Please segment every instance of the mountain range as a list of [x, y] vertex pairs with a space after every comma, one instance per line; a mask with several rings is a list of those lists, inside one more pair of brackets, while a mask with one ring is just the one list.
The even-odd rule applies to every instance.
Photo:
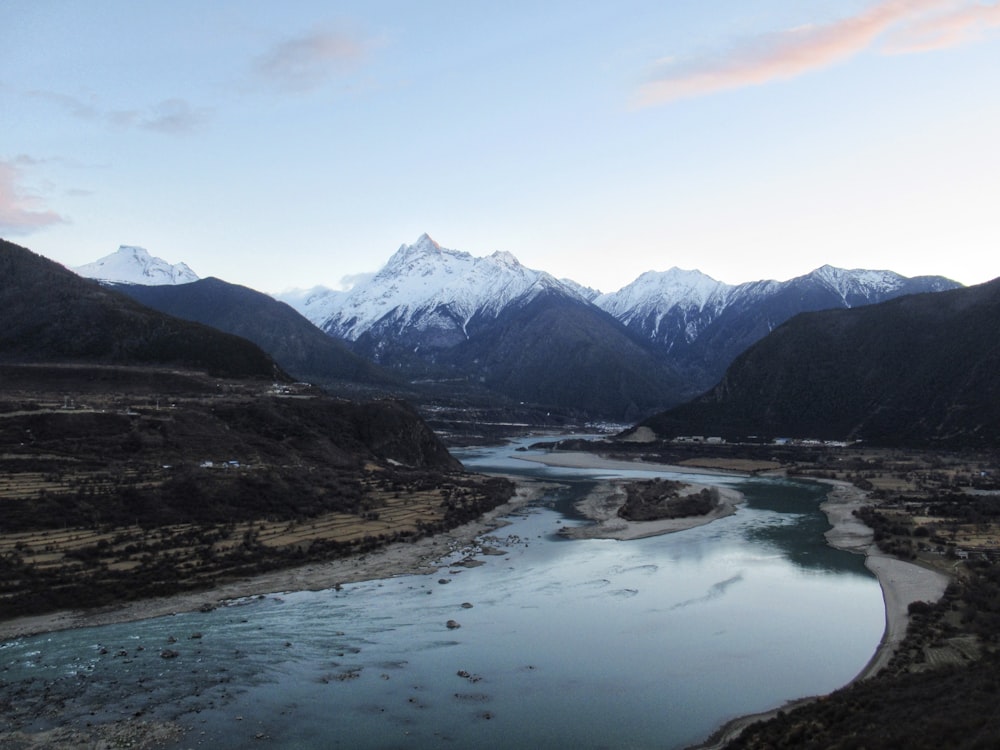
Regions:
[[[648, 272], [617, 292], [605, 294], [524, 266], [506, 251], [480, 257], [443, 247], [425, 234], [411, 245], [402, 245], [377, 274], [344, 292], [320, 287], [277, 295], [332, 338], [343, 342], [353, 353], [410, 382], [479, 389], [510, 399], [598, 416], [634, 420], [692, 398], [713, 386], [740, 353], [799, 312], [874, 304], [908, 294], [953, 289], [961, 285], [939, 276], [908, 278], [889, 271], [843, 270], [827, 266], [789, 281], [760, 281], [731, 286], [697, 271]], [[234, 331], [232, 320], [251, 317], [239, 312], [209, 316], [195, 312], [190, 301], [167, 302], [191, 283], [151, 290], [136, 287], [130, 294], [176, 314]], [[146, 259], [123, 247], [120, 262], [106, 258], [88, 266], [117, 267], [119, 280], [142, 285], [148, 269]], [[296, 369], [265, 346], [290, 372]], [[202, 301], [199, 311], [213, 307]], [[249, 336], [248, 325], [239, 330]]]
[[985, 284], [932, 294], [911, 295], [872, 306], [807, 313], [796, 316], [738, 357], [715, 388], [696, 399], [641, 423], [660, 438], [697, 435], [733, 438], [745, 436], [859, 440], [872, 444], [970, 448], [992, 447], [1000, 443], [1000, 283], [999, 279]]
[[[698, 271], [648, 272], [617, 292], [604, 294], [523, 266], [510, 254], [501, 252], [482, 258], [443, 248], [425, 234], [413, 244], [401, 246], [377, 274], [346, 292], [318, 289], [282, 297], [327, 333], [349, 340], [356, 351], [385, 366], [398, 368], [411, 377], [463, 375], [518, 398], [537, 398], [561, 406], [576, 404], [605, 415], [629, 418], [657, 404], [669, 406], [694, 397], [714, 385], [737, 355], [799, 312], [873, 304], [908, 294], [957, 288], [961, 285], [939, 276], [907, 278], [890, 271], [844, 270], [827, 266], [788, 281], [760, 281], [728, 286]], [[539, 345], [529, 321], [546, 309], [544, 345]], [[534, 370], [532, 387], [510, 380], [512, 371]], [[597, 399], [578, 392], [590, 384], [604, 395]], [[555, 307], [569, 311], [573, 323], [563, 326]], [[584, 346], [577, 337], [582, 330], [597, 332]], [[630, 370], [616, 381], [606, 366]], [[493, 342], [507, 341], [507, 349], [498, 349]], [[547, 373], [547, 387], [536, 379]]]

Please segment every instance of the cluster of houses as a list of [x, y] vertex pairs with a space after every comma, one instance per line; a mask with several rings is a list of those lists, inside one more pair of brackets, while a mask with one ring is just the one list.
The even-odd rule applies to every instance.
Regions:
[[237, 460], [233, 460], [218, 462], [210, 460], [205, 460], [200, 463], [200, 468], [217, 469], [230, 469], [241, 468], [241, 463]]

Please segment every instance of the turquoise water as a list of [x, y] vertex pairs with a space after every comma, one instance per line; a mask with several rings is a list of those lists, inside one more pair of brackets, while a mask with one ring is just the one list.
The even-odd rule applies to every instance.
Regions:
[[[821, 533], [828, 527], [817, 507], [825, 489], [812, 483], [727, 479], [747, 494], [748, 502], [733, 516], [685, 532], [629, 542], [557, 538], [560, 527], [585, 522], [563, 512], [581, 490], [575, 482], [622, 473], [552, 470], [518, 461], [512, 447], [464, 452], [460, 457], [474, 470], [521, 468], [568, 484], [514, 517], [487, 542], [507, 555], [480, 557], [480, 568], [442, 567], [436, 575], [400, 577], [345, 586], [339, 591], [289, 593], [244, 601], [215, 611], [53, 634], [0, 645], [0, 699], [26, 712], [33, 701], [59, 701], [59, 723], [131, 716], [177, 720], [190, 731], [178, 747], [241, 748], [259, 741], [270, 748], [494, 748], [499, 747], [674, 748], [700, 741], [730, 717], [778, 706], [788, 699], [834, 690], [859, 673], [883, 635], [884, 612], [879, 588], [858, 557], [826, 547]], [[177, 659], [161, 659], [162, 648], [177, 650]]]

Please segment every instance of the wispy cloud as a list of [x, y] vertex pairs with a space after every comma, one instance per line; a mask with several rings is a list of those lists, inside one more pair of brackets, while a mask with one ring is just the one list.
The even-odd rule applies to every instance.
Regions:
[[184, 134], [200, 129], [210, 118], [210, 110], [195, 107], [185, 100], [173, 97], [143, 110], [120, 111], [111, 114], [112, 119], [120, 125], [167, 134]]
[[809, 25], [739, 40], [730, 49], [715, 56], [683, 60], [669, 59], [660, 64], [649, 80], [639, 87], [635, 105], [642, 107], [790, 78], [839, 63], [875, 47], [880, 39], [886, 38], [885, 52], [917, 52], [963, 44], [980, 36], [988, 29], [1000, 25], [1000, 5], [988, 5], [968, 0], [883, 0], [860, 14], [825, 24]]
[[29, 98], [39, 100], [54, 105], [73, 117], [86, 120], [96, 120], [101, 119], [102, 113], [94, 103], [86, 101], [80, 98], [58, 92], [43, 90], [32, 90], [25, 93]]
[[254, 73], [258, 79], [280, 90], [290, 92], [301, 92], [314, 89], [322, 85], [334, 75], [341, 74], [365, 59], [369, 51], [369, 44], [360, 36], [341, 29], [322, 29], [277, 43], [254, 61]]
[[948, 3], [954, 6], [918, 19], [902, 27], [887, 40], [886, 51], [890, 53], [910, 53], [931, 51], [965, 44], [981, 40], [992, 29], [1000, 27], [1000, 3], [990, 5], [979, 3]]
[[23, 185], [24, 179], [23, 168], [39, 162], [25, 155], [9, 160], [0, 160], [0, 233], [10, 236], [26, 235], [50, 226], [67, 222], [66, 218], [51, 210], [47, 209], [42, 198], [32, 194], [30, 190]]
[[85, 99], [58, 92], [39, 90], [27, 91], [27, 96], [55, 105], [71, 116], [83, 120], [91, 121], [118, 128], [132, 128], [168, 134], [184, 134], [197, 130], [209, 121], [212, 110], [196, 107], [182, 98], [170, 98], [144, 108], [132, 109], [111, 109], [102, 107], [95, 97]]
[[366, 273], [361, 273], [345, 275], [341, 278], [339, 286], [339, 291], [349, 291], [356, 286], [364, 283], [370, 280], [375, 276], [375, 272], [370, 272]]

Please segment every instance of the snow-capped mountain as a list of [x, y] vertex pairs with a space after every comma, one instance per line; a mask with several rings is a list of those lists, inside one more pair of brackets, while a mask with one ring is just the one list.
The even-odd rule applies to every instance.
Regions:
[[[802, 312], [867, 305], [908, 294], [949, 289], [961, 286], [941, 277], [906, 278], [890, 271], [847, 270], [826, 266], [789, 281], [765, 280], [730, 286], [695, 270], [649, 271], [617, 292], [605, 294], [524, 266], [511, 253], [499, 251], [484, 257], [445, 248], [426, 235], [400, 247], [377, 273], [359, 279], [345, 292], [319, 287], [276, 295], [330, 336], [346, 341], [354, 353], [413, 382], [449, 384], [448, 388], [482, 389], [509, 399], [628, 419], [684, 401], [715, 385], [736, 357], [790, 318]], [[171, 266], [138, 248], [124, 247], [114, 254], [76, 270], [84, 275], [142, 285], [181, 283], [197, 279], [186, 265]]]
[[[699, 359], [711, 361], [714, 355], [704, 349], [707, 342], [719, 352], [731, 352], [734, 356], [777, 326], [799, 312], [874, 304], [903, 295], [957, 288], [959, 284], [938, 276], [908, 278], [891, 271], [845, 270], [826, 265], [807, 274], [787, 281], [763, 280], [730, 286], [699, 272], [673, 268], [664, 272], [647, 272], [619, 291], [598, 296], [593, 302], [613, 315], [632, 330], [657, 343], [677, 357], [684, 348], [699, 348]], [[710, 368], [713, 373], [721, 373], [717, 365]], [[731, 357], [723, 358], [727, 365]]]
[[933, 291], [942, 291], [962, 286], [940, 276], [925, 276], [909, 278], [888, 270], [869, 270], [861, 269], [845, 270], [828, 265], [824, 265], [804, 277], [839, 295], [845, 307], [854, 307], [887, 300], [899, 295]]
[[593, 300], [595, 304], [611, 314], [628, 327], [657, 342], [664, 344], [669, 351], [677, 337], [689, 342], [695, 340], [704, 328], [714, 320], [727, 304], [732, 287], [696, 270], [692, 271], [674, 267], [664, 272], [648, 271], [639, 276], [635, 281], [615, 293], [601, 295]]
[[118, 250], [93, 262], [71, 269], [80, 276], [108, 282], [149, 285], [167, 285], [184, 284], [195, 281], [199, 278], [185, 263], [171, 264], [160, 258], [152, 256], [144, 249], [140, 247], [121, 245]]
[[308, 289], [293, 289], [271, 295], [276, 299], [287, 304], [318, 327], [326, 320], [335, 315], [339, 302], [339, 298], [343, 296], [345, 292], [322, 286], [316, 286]]
[[[906, 294], [955, 288], [959, 285], [941, 277], [907, 278], [890, 271], [847, 270], [826, 266], [789, 281], [765, 280], [730, 286], [695, 270], [649, 271], [617, 292], [605, 294], [521, 265], [510, 253], [496, 252], [486, 258], [443, 248], [425, 234], [412, 244], [401, 246], [378, 273], [345, 292], [319, 288], [279, 296], [329, 334], [349, 340], [357, 352], [385, 366], [397, 368], [412, 378], [460, 378], [483, 383], [514, 396], [513, 373], [517, 369], [558, 385], [529, 397], [562, 399], [564, 404], [581, 397], [580, 391], [570, 392], [566, 383], [603, 382], [609, 391], [617, 390], [615, 409], [641, 408], [651, 400], [633, 392], [639, 383], [657, 398], [678, 402], [711, 388], [738, 355], [788, 319], [801, 312], [873, 304]], [[607, 368], [622, 367], [624, 353], [641, 367], [627, 378], [630, 386], [612, 382]], [[577, 353], [568, 340], [588, 352], [586, 357], [569, 362]], [[523, 399], [530, 389], [522, 383], [515, 395]], [[599, 345], [594, 339], [597, 330], [606, 342]], [[545, 297], [545, 303], [532, 305], [533, 300]], [[547, 344], [537, 346], [539, 335]]]
[[442, 247], [425, 234], [412, 244], [401, 246], [378, 273], [342, 293], [320, 288], [278, 295], [329, 334], [349, 341], [356, 352], [417, 382], [449, 382], [449, 390], [477, 388], [517, 401], [554, 406], [589, 413], [631, 417], [671, 401], [669, 393], [677, 389], [673, 374], [650, 345], [634, 340], [622, 324], [589, 302], [596, 292], [524, 266], [509, 252], [498, 251], [484, 258]]
[[308, 317], [328, 333], [353, 341], [376, 329], [400, 335], [407, 331], [419, 331], [424, 337], [432, 336], [442, 343], [468, 339], [468, 327], [475, 318], [494, 319], [512, 303], [525, 304], [544, 290], [553, 290], [582, 300], [577, 291], [547, 273], [526, 268], [509, 252], [499, 251], [479, 259], [469, 253], [443, 248], [425, 233], [414, 244], [401, 246], [380, 271], [368, 281], [342, 293], [319, 289], [307, 297], [300, 307]]

